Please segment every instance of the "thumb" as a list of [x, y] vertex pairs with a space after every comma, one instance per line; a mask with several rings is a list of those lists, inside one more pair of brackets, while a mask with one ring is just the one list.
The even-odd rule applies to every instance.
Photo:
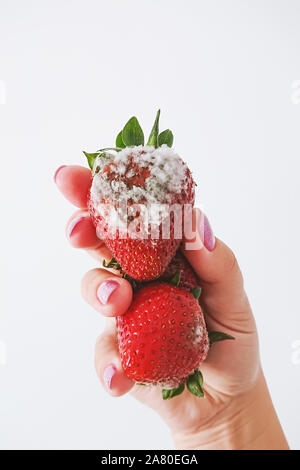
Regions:
[[214, 237], [211, 227], [207, 218], [199, 209], [194, 209], [192, 215], [191, 226], [188, 235], [183, 244], [183, 253], [200, 279], [203, 290], [203, 294], [200, 298], [206, 313], [212, 319], [219, 324], [214, 327], [228, 327], [232, 328], [236, 323], [236, 327], [240, 329], [240, 321], [244, 321], [246, 316], [248, 320], [251, 316], [251, 312], [246, 294], [243, 285], [243, 278], [235, 256], [231, 249], [220, 240]]

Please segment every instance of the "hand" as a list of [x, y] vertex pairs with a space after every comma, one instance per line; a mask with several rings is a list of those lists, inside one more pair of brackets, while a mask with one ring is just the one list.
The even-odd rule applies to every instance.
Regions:
[[[269, 395], [260, 365], [257, 331], [252, 313], [243, 285], [243, 279], [234, 254], [223, 242], [214, 238], [206, 217], [202, 215], [198, 234], [204, 243], [201, 249], [187, 250], [184, 242], [182, 250], [199, 278], [202, 291], [200, 302], [204, 312], [208, 331], [222, 331], [235, 337], [235, 341], [226, 341], [214, 344], [201, 368], [204, 379], [204, 387], [205, 398], [198, 398], [192, 395], [186, 390], [178, 397], [166, 401], [162, 401], [161, 388], [135, 385], [123, 372], [117, 347], [114, 316], [125, 314], [132, 300], [132, 290], [130, 284], [115, 271], [102, 268], [93, 269], [84, 276], [82, 283], [82, 293], [85, 300], [100, 313], [107, 317], [106, 329], [97, 340], [95, 352], [95, 367], [100, 380], [108, 392], [114, 396], [120, 396], [130, 391], [137, 399], [157, 411], [169, 427], [177, 447], [195, 449], [205, 448], [286, 449], [287, 445]], [[91, 182], [90, 170], [77, 166], [69, 166], [58, 169], [55, 176], [56, 184], [65, 197], [79, 209], [68, 222], [66, 232], [72, 246], [85, 249], [102, 265], [103, 260], [109, 261], [112, 256], [101, 240], [97, 237], [95, 229], [89, 217], [86, 206], [87, 195]]]

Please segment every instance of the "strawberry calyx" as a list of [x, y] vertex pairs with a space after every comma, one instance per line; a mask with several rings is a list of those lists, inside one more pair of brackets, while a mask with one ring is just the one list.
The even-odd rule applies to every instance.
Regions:
[[[186, 380], [186, 382], [181, 384], [177, 387], [172, 389], [162, 389], [162, 396], [164, 400], [172, 398], [181, 394], [185, 387], [185, 383], [189, 392], [198, 397], [204, 397], [203, 384], [203, 376], [200, 370], [196, 369], [192, 374], [190, 374]], [[222, 332], [213, 331], [208, 333], [209, 340], [211, 348], [213, 343], [225, 340], [232, 340], [236, 339], [232, 336]], [[194, 291], [199, 288], [194, 288], [193, 291]]]
[[[103, 267], [116, 270], [119, 271], [123, 278], [124, 278], [129, 281], [133, 289], [134, 290], [135, 290], [143, 285], [149, 284], [147, 282], [143, 282], [143, 283], [137, 281], [129, 276], [123, 271], [122, 267], [118, 262], [115, 257], [112, 257], [110, 261], [108, 263], [104, 260], [103, 259], [102, 265]], [[163, 281], [164, 283], [172, 285], [176, 287], [178, 287], [180, 283], [181, 273], [181, 271], [179, 271], [168, 281]], [[195, 296], [192, 292], [196, 290], [197, 289], [202, 289], [199, 287], [194, 289], [190, 292]], [[196, 297], [198, 299], [199, 297], [200, 296]]]
[[105, 260], [103, 260], [102, 265], [103, 267], [111, 269], [115, 269], [115, 270], [119, 271], [123, 278], [125, 279], [131, 284], [133, 291], [135, 291], [140, 287], [141, 283], [136, 280], [132, 278], [123, 271], [121, 265], [117, 262], [116, 258], [113, 257], [107, 264]]
[[[93, 153], [83, 152], [87, 159], [88, 164], [91, 170], [93, 170], [94, 164], [97, 157], [107, 156], [106, 151], [112, 151], [119, 152], [128, 147], [132, 147], [144, 145], [144, 134], [137, 118], [133, 115], [118, 134], [115, 143], [116, 147], [108, 147], [100, 149]], [[167, 129], [159, 133], [159, 126], [160, 110], [158, 110], [156, 116], [149, 138], [147, 142], [147, 146], [152, 146], [156, 148], [166, 144], [168, 147], [172, 147], [173, 143], [173, 134], [171, 130]]]
[[228, 340], [235, 340], [235, 337], [225, 333], [216, 331], [212, 331], [208, 333], [208, 335], [210, 344], [210, 348], [214, 343], [221, 341]]
[[185, 383], [181, 383], [178, 387], [170, 389], [162, 389], [162, 396], [163, 400], [167, 400], [179, 395], [183, 392], [186, 385], [190, 393], [197, 397], [204, 397], [203, 384], [203, 376], [199, 369], [195, 369], [193, 373], [188, 376]]
[[114, 257], [107, 263], [104, 259], [102, 265], [104, 266], [102, 267], [114, 269], [120, 271], [122, 274], [122, 269], [120, 264], [117, 261]]
[[172, 389], [163, 389], [162, 392], [162, 396], [164, 400], [170, 399], [181, 394], [184, 390], [185, 386], [184, 382], [177, 387]]
[[181, 275], [181, 271], [177, 271], [179, 272], [176, 272], [174, 276], [168, 281], [167, 282], [167, 283], [176, 287], [178, 287], [180, 283]]
[[121, 151], [113, 148], [108, 148], [106, 149], [102, 149], [94, 153], [90, 153], [83, 151], [83, 152], [87, 159], [88, 164], [93, 173], [93, 175], [99, 171], [101, 169], [99, 168], [94, 168], [96, 159], [99, 157], [103, 158], [107, 158], [107, 159], [111, 158], [110, 154], [106, 152], [106, 150], [110, 150]]
[[202, 290], [200, 286], [196, 286], [196, 287], [190, 290], [190, 293], [194, 296], [196, 300], [199, 300]]
[[188, 377], [188, 378], [186, 382], [188, 390], [194, 395], [198, 397], [204, 397], [203, 384], [203, 377], [201, 372], [197, 369]]

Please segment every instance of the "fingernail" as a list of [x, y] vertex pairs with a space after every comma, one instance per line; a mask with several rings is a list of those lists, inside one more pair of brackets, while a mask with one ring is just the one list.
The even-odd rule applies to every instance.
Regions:
[[213, 251], [215, 247], [215, 237], [212, 230], [211, 226], [207, 217], [205, 214], [201, 214], [200, 220], [199, 225], [200, 223], [199, 230], [200, 236], [206, 249], [210, 251]]
[[56, 171], [54, 175], [54, 181], [56, 184], [56, 180], [57, 176], [61, 169], [66, 167], [66, 165], [63, 165], [59, 167]]
[[69, 239], [70, 239], [75, 228], [81, 221], [85, 219], [85, 217], [81, 216], [80, 217], [74, 218], [71, 222], [67, 228], [67, 235]]
[[105, 281], [98, 287], [97, 292], [97, 296], [100, 302], [105, 306], [108, 302], [109, 298], [111, 295], [119, 286], [118, 282], [117, 282], [113, 280], [109, 280]]
[[103, 375], [103, 379], [107, 389], [111, 390], [112, 380], [115, 374], [117, 369], [116, 368], [113, 364], [109, 364], [104, 370]]

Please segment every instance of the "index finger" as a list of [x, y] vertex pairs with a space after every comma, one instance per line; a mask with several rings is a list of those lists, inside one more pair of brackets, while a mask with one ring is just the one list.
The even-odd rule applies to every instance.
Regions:
[[87, 168], [81, 166], [75, 165], [68, 166], [62, 166], [57, 169], [54, 176], [54, 180], [58, 188], [65, 197], [70, 202], [75, 206], [83, 209], [87, 207], [87, 200], [88, 192], [90, 188], [92, 180], [92, 176], [91, 171]]

